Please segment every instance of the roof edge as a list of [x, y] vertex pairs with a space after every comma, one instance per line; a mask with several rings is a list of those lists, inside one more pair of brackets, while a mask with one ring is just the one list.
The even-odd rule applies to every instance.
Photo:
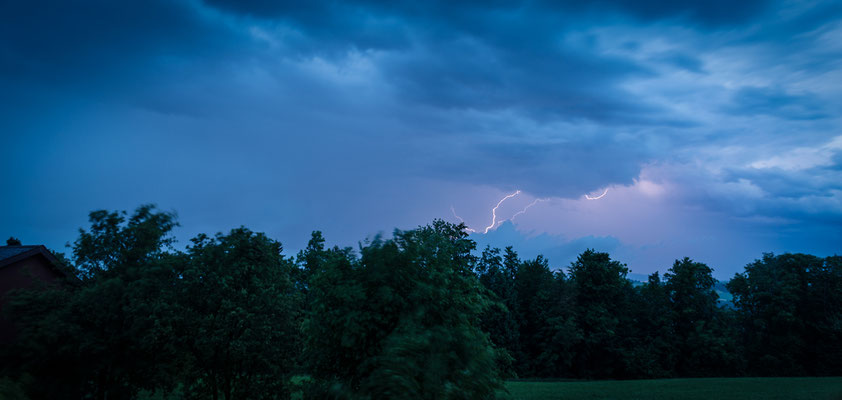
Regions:
[[25, 246], [14, 246], [17, 247], [33, 247], [29, 250], [8, 258], [0, 260], [0, 268], [2, 268], [13, 263], [35, 256], [40, 255], [47, 259], [54, 269], [66, 278], [71, 277], [64, 269], [60, 267], [63, 264], [43, 245], [29, 245]]

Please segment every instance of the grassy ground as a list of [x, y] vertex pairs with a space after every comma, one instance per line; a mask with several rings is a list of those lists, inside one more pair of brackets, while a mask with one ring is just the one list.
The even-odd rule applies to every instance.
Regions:
[[697, 400], [753, 400], [842, 400], [842, 377], [829, 378], [717, 378], [611, 381], [539, 382], [513, 381], [506, 384], [514, 400], [576, 400], [583, 399], [664, 400], [668, 399]]

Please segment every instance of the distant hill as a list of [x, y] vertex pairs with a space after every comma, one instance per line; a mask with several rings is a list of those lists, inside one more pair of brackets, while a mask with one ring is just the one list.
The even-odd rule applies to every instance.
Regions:
[[[719, 297], [719, 301], [722, 303], [731, 303], [733, 299], [733, 295], [727, 290], [726, 283], [721, 281], [717, 280], [714, 285], [714, 289]], [[637, 273], [628, 273], [627, 277], [632, 283], [636, 287], [642, 285], [648, 281], [648, 275], [641, 274]], [[662, 280], [664, 275], [661, 275]]]
[[719, 296], [720, 301], [730, 302], [733, 300], [733, 296], [728, 290], [726, 286], [726, 282], [724, 282], [717, 280], [714, 286], [714, 288]]

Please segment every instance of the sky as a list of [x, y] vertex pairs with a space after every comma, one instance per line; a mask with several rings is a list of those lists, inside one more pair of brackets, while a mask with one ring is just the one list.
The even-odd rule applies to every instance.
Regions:
[[725, 280], [765, 252], [804, 252], [826, 257], [842, 250], [842, 3], [835, 1], [692, 0], [446, 1], [328, 1], [214, 0], [76, 1], [0, 0], [0, 234], [66, 252], [93, 209], [130, 210], [148, 202], [179, 215], [178, 240], [184, 246], [195, 234], [225, 231], [243, 225], [281, 241], [289, 255], [304, 247], [312, 230], [322, 230], [329, 245], [354, 246], [373, 235], [421, 226], [437, 218], [468, 224], [479, 247], [512, 245], [523, 257], [548, 256], [552, 267], [565, 267], [587, 248], [606, 251], [638, 275], [667, 270], [676, 258], [690, 257], [713, 267], [715, 276]]

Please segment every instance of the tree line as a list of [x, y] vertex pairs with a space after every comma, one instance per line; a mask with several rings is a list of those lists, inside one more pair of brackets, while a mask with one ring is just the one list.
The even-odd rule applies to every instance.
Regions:
[[725, 285], [733, 296], [733, 302], [722, 302], [714, 289], [716, 282], [709, 266], [686, 258], [676, 261], [661, 278], [658, 272], [650, 275], [647, 282], [636, 286], [626, 278], [628, 268], [605, 253], [587, 250], [564, 272], [551, 270], [543, 256], [522, 262], [512, 248], [502, 251], [486, 247], [477, 263], [478, 277], [498, 304], [483, 315], [482, 326], [496, 345], [511, 354], [511, 363], [500, 366], [512, 377], [565, 377], [585, 379], [620, 379], [719, 376], [814, 376], [842, 374], [842, 256], [822, 258], [803, 254], [766, 255], [749, 264]]
[[171, 231], [177, 226], [176, 215], [143, 205], [133, 213], [98, 211], [89, 214], [90, 227], [81, 231], [66, 262], [71, 278], [66, 285], [15, 292], [3, 312], [19, 326], [16, 343], [1, 350], [0, 395], [10, 399], [276, 399], [295, 398], [378, 399], [486, 399], [507, 397], [502, 382], [514, 378], [624, 379], [666, 377], [773, 375], [842, 375], [842, 256], [822, 258], [802, 254], [764, 255], [727, 283], [734, 303], [719, 303], [710, 266], [685, 258], [675, 262], [662, 278], [657, 272], [639, 286], [627, 279], [628, 268], [605, 253], [587, 250], [566, 271], [552, 270], [544, 257], [522, 260], [513, 249], [486, 248], [478, 255], [463, 226], [436, 220], [430, 225], [361, 243], [358, 249], [327, 247], [320, 232], [314, 232], [306, 248], [293, 257], [283, 255], [281, 243], [243, 227], [213, 236], [197, 235], [184, 250], [175, 249]]

